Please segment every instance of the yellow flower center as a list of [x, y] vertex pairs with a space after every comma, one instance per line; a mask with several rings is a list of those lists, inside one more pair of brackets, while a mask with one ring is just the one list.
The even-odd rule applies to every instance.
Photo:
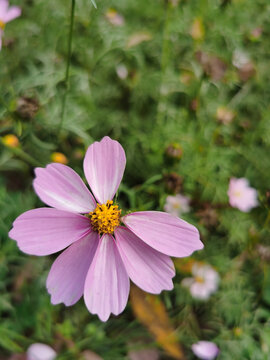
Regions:
[[121, 210], [118, 209], [118, 205], [113, 205], [113, 201], [107, 201], [107, 203], [105, 204], [99, 204], [98, 202], [96, 209], [92, 212], [89, 213], [91, 223], [93, 230], [99, 233], [99, 234], [106, 233], [112, 234], [114, 231], [115, 227], [119, 226], [120, 224], [120, 218]]
[[0, 29], [4, 30], [5, 26], [5, 24], [1, 19], [0, 21]]
[[195, 277], [195, 282], [200, 283], [204, 283], [205, 281], [202, 277], [198, 276]]

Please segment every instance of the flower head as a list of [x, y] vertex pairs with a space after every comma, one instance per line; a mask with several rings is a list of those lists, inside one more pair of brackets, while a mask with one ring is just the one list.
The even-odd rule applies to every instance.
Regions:
[[180, 194], [178, 194], [174, 196], [167, 196], [165, 205], [164, 206], [164, 210], [168, 213], [175, 216], [181, 216], [181, 214], [186, 213], [190, 211], [190, 205], [189, 207], [190, 200], [189, 198]]
[[7, 23], [13, 20], [21, 15], [21, 10], [19, 7], [15, 6], [13, 6], [9, 7], [9, 5], [8, 0], [0, 0], [0, 49], [1, 51], [2, 43], [2, 37], [3, 33], [6, 23]]
[[237, 208], [242, 211], [244, 212], [248, 212], [253, 208], [257, 206], [258, 206], [257, 193], [257, 191], [253, 188], [249, 186], [249, 183], [247, 179], [243, 178], [235, 179], [237, 178], [232, 178], [230, 181], [228, 190], [229, 202], [231, 206]]
[[55, 351], [49, 346], [45, 344], [39, 343], [34, 343], [28, 348], [27, 353], [27, 360], [53, 360], [55, 359], [57, 355]]
[[47, 279], [47, 288], [53, 304], [63, 303], [68, 306], [77, 302], [83, 294], [86, 305], [90, 312], [98, 315], [102, 321], [106, 321], [112, 313], [116, 315], [122, 312], [126, 305], [130, 288], [129, 278], [138, 286], [145, 291], [156, 294], [173, 288], [172, 279], [176, 273], [170, 256], [182, 257], [189, 256], [193, 251], [202, 249], [203, 245], [200, 240], [198, 231], [195, 227], [180, 219], [163, 212], [143, 211], [132, 213], [122, 216], [121, 211], [113, 199], [122, 179], [126, 162], [125, 153], [121, 145], [108, 137], [104, 137], [100, 142], [95, 142], [88, 148], [84, 161], [84, 173], [92, 191], [92, 195], [77, 173], [68, 166], [54, 162], [45, 168], [35, 168], [36, 177], [33, 184], [35, 191], [42, 201], [53, 208], [40, 208], [25, 212], [15, 220], [9, 236], [16, 241], [20, 249], [26, 253], [40, 256], [54, 253], [65, 249], [54, 262]]
[[65, 165], [68, 163], [68, 159], [67, 158], [63, 153], [59, 152], [53, 152], [51, 155], [51, 160], [54, 162], [61, 163]]
[[216, 357], [219, 353], [219, 349], [216, 344], [212, 343], [214, 342], [204, 341], [200, 341], [197, 343], [192, 345], [192, 347], [191, 347], [194, 354], [199, 358], [203, 360], [212, 360], [216, 358]]
[[19, 140], [15, 135], [11, 134], [6, 134], [8, 135], [3, 136], [1, 140], [2, 140], [2, 143], [6, 146], [10, 148], [15, 148], [19, 147]]
[[189, 288], [192, 296], [197, 299], [203, 300], [207, 300], [210, 296], [213, 293], [217, 291], [219, 280], [219, 275], [211, 266], [207, 264], [203, 264], [195, 263], [192, 267], [192, 272], [193, 278], [186, 278], [182, 281], [182, 285]]

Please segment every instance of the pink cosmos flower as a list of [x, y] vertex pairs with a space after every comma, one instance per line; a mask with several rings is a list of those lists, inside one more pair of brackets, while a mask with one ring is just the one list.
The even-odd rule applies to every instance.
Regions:
[[180, 216], [184, 213], [186, 213], [190, 211], [190, 201], [189, 197], [184, 196], [180, 194], [178, 194], [174, 196], [168, 195], [170, 196], [167, 196], [165, 205], [164, 206], [164, 210], [168, 213], [175, 216]]
[[230, 205], [244, 212], [248, 212], [253, 208], [257, 206], [258, 206], [257, 193], [257, 191], [253, 188], [249, 186], [249, 183], [247, 179], [243, 178], [235, 179], [237, 178], [231, 178], [230, 180], [228, 192], [229, 200]]
[[3, 33], [6, 23], [7, 23], [13, 20], [21, 15], [21, 10], [19, 7], [15, 6], [13, 6], [9, 7], [9, 5], [8, 0], [0, 0], [0, 51], [2, 47], [2, 39]]
[[203, 300], [207, 300], [211, 295], [217, 291], [219, 282], [219, 274], [215, 271], [213, 267], [207, 264], [203, 264], [195, 263], [192, 267], [192, 273], [193, 277], [189, 277], [182, 280], [182, 285], [189, 288], [192, 297], [198, 299]]
[[106, 321], [112, 313], [116, 315], [122, 312], [126, 305], [130, 287], [129, 278], [138, 286], [145, 291], [156, 294], [173, 288], [172, 278], [175, 274], [173, 263], [169, 256], [182, 257], [189, 256], [192, 252], [203, 248], [197, 229], [186, 222], [167, 213], [151, 211], [141, 211], [121, 216], [121, 211], [112, 200], [119, 186], [124, 172], [126, 161], [125, 153], [121, 145], [108, 137], [104, 137], [100, 142], [95, 142], [88, 148], [84, 161], [84, 173], [92, 191], [92, 195], [76, 172], [66, 165], [55, 163], [50, 164], [45, 168], [36, 168], [33, 186], [40, 199], [52, 208], [42, 208], [26, 211], [15, 220], [9, 236], [16, 241], [20, 249], [26, 253], [40, 256], [54, 253], [65, 249], [54, 262], [47, 279], [47, 288], [53, 304], [63, 303], [67, 306], [74, 305], [84, 293], [85, 304], [90, 312], [98, 315], [102, 321]]
[[194, 354], [199, 358], [203, 360], [212, 360], [216, 358], [219, 353], [219, 349], [215, 343], [207, 341], [200, 341], [197, 343], [192, 345], [192, 347], [191, 347]]

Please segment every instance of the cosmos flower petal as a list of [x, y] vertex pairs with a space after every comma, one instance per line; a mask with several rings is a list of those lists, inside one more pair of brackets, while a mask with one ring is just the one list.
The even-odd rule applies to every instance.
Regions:
[[7, 12], [8, 8], [9, 5], [8, 0], [0, 0], [0, 17], [2, 21], [2, 18], [6, 12]]
[[86, 178], [93, 193], [99, 203], [105, 203], [113, 198], [117, 190], [122, 179], [125, 167], [126, 161], [125, 153], [122, 147], [118, 142], [113, 140], [106, 136], [100, 142], [96, 142], [89, 146], [84, 159], [84, 170]]
[[122, 220], [127, 227], [141, 239], [150, 246], [158, 251], [170, 256], [181, 257], [189, 256], [195, 251], [203, 248], [203, 244], [200, 240], [198, 230], [192, 225], [179, 218], [173, 216], [167, 213], [151, 211], [143, 211], [141, 212], [132, 213], [123, 217]]
[[19, 248], [24, 252], [28, 254], [41, 256], [42, 255], [48, 255], [59, 251], [63, 249], [79, 239], [91, 231], [89, 219], [81, 215], [50, 208], [40, 208], [38, 209], [30, 210], [22, 214], [14, 221], [12, 230], [9, 233], [10, 238], [16, 240]]
[[215, 343], [207, 341], [200, 341], [197, 343], [192, 345], [192, 347], [191, 347], [194, 354], [199, 358], [203, 360], [213, 360], [219, 353], [219, 349]]
[[3, 19], [4, 22], [6, 23], [13, 20], [21, 15], [21, 9], [19, 7], [15, 6], [11, 6], [7, 11], [4, 16]]
[[163, 254], [155, 250], [146, 244], [128, 229], [123, 227], [119, 227], [115, 229], [116, 244], [128, 274], [132, 281], [138, 286], [145, 291], [156, 294], [160, 293], [163, 290], [172, 290], [173, 286], [172, 279], [175, 275], [175, 272], [173, 263], [169, 256]]
[[117, 315], [121, 313], [125, 307], [128, 299], [129, 289], [130, 287], [128, 275], [122, 261], [114, 240], [113, 236], [105, 233], [100, 240], [96, 253], [86, 278], [84, 293], [84, 297], [85, 303], [89, 311], [94, 314], [97, 314], [102, 321], [107, 321], [111, 313]]
[[36, 178], [34, 179], [33, 186], [37, 194], [43, 202], [50, 206], [57, 208], [57, 209], [79, 213], [87, 213], [94, 210], [96, 206], [96, 203], [93, 197], [80, 177], [74, 170], [67, 166], [59, 163], [51, 163], [45, 168], [36, 168], [35, 171]]
[[190, 292], [193, 298], [204, 300], [206, 300], [210, 297], [211, 293], [211, 290], [209, 290], [206, 283], [206, 286], [203, 282], [202, 284], [198, 282], [194, 281], [194, 282], [190, 287]]
[[26, 356], [27, 360], [54, 360], [57, 356], [57, 354], [54, 349], [49, 346], [45, 344], [39, 343], [35, 343], [31, 345], [30, 346], [27, 351]]
[[51, 296], [51, 303], [54, 304], [64, 303], [66, 306], [70, 306], [76, 303], [80, 299], [83, 294], [85, 281], [86, 277], [98, 245], [99, 235], [95, 232], [91, 232], [74, 243], [65, 250], [54, 262], [49, 273], [47, 280], [47, 289]]

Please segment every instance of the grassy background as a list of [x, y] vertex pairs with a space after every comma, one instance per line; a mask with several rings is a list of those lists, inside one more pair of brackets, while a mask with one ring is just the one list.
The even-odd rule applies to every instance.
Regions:
[[[64, 153], [70, 165], [82, 176], [82, 162], [85, 150], [94, 141], [108, 135], [121, 142], [127, 154], [127, 166], [118, 199], [124, 210], [162, 210], [166, 197], [170, 192], [166, 186], [166, 174], [174, 172], [181, 176], [183, 181], [181, 192], [192, 198], [192, 211], [183, 217], [199, 228], [206, 249], [193, 256], [215, 267], [221, 277], [219, 290], [206, 302], [195, 301], [179, 283], [187, 274], [178, 265], [174, 291], [162, 293], [159, 299], [164, 304], [179, 343], [185, 348], [186, 359], [195, 359], [189, 346], [200, 339], [215, 341], [221, 349], [219, 359], [269, 360], [270, 342], [269, 320], [270, 312], [269, 220], [270, 126], [270, 74], [269, 70], [270, 28], [270, 6], [267, 0], [212, 0], [152, 1], [100, 0], [96, 11], [89, 0], [76, 0], [73, 49], [71, 60], [70, 83], [63, 124], [60, 130], [61, 104], [65, 90], [64, 77], [66, 67], [70, 1], [15, 0], [11, 3], [22, 7], [22, 16], [6, 26], [5, 45], [0, 54], [0, 135], [13, 134], [20, 138], [19, 152], [0, 144], [0, 317], [0, 355], [7, 360], [12, 353], [23, 353], [32, 342], [45, 342], [57, 349], [60, 359], [81, 359], [85, 350], [91, 350], [107, 360], [128, 358], [130, 349], [144, 347], [157, 348], [160, 359], [172, 358], [134, 314], [130, 302], [123, 314], [103, 324], [88, 312], [82, 300], [73, 307], [52, 306], [45, 287], [46, 275], [55, 256], [38, 258], [22, 254], [7, 234], [14, 219], [24, 211], [43, 205], [32, 192], [33, 164], [43, 166], [51, 161], [51, 154], [56, 151]], [[229, 207], [227, 193], [229, 180], [231, 176], [246, 177], [259, 193], [260, 206], [246, 214]], [[36, 98], [40, 109], [29, 120], [16, 110], [22, 96]], [[181, 160], [170, 161], [166, 155], [167, 147], [175, 142], [181, 146], [183, 153]], [[238, 69], [233, 62], [236, 52], [244, 52], [249, 59], [249, 69]], [[111, 7], [125, 19], [122, 26], [113, 26], [105, 16]], [[233, 120], [227, 124], [217, 119], [217, 109], [223, 106], [234, 114]], [[127, 77], [123, 79], [116, 75], [120, 64], [127, 68]], [[192, 33], [197, 22], [199, 34]], [[213, 216], [209, 222], [209, 208]]]

